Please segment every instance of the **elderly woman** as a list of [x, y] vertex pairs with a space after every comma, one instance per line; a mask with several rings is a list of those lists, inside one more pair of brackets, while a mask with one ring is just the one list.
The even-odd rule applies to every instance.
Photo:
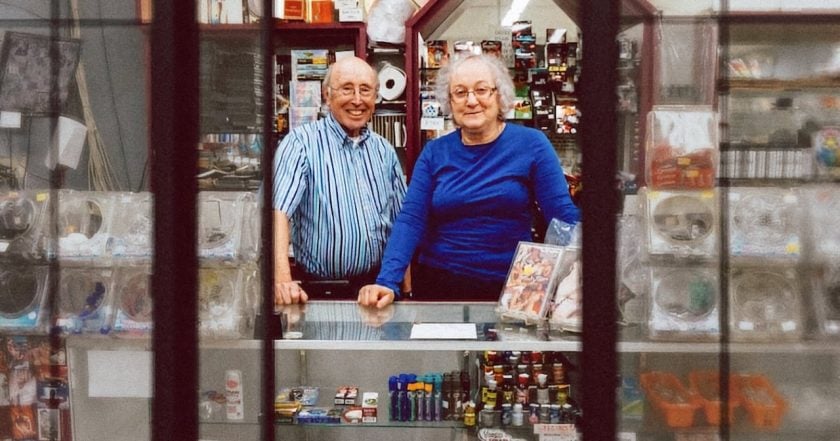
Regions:
[[579, 212], [571, 200], [561, 164], [546, 136], [538, 130], [504, 122], [504, 115], [513, 106], [514, 86], [507, 69], [496, 57], [473, 55], [455, 60], [441, 70], [438, 75], [437, 94], [445, 114], [451, 112], [457, 130], [428, 143], [418, 158], [401, 212], [398, 216], [385, 250], [382, 265], [375, 284], [364, 286], [359, 293], [359, 304], [382, 307], [401, 297], [398, 286], [416, 251], [418, 261], [412, 268], [413, 300], [441, 299], [494, 301], [498, 299], [518, 242], [531, 240], [532, 211], [530, 207], [535, 199], [547, 220], [556, 218], [572, 224], [579, 220]]

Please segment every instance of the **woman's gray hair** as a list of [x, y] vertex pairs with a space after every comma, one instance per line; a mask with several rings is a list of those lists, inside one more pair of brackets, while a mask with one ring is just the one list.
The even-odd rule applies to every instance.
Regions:
[[508, 69], [498, 57], [483, 54], [477, 55], [473, 55], [461, 56], [451, 60], [438, 72], [435, 89], [437, 100], [441, 106], [441, 110], [444, 115], [451, 114], [450, 95], [451, 76], [456, 71], [465, 63], [474, 61], [482, 63], [488, 67], [492, 73], [499, 101], [500, 109], [499, 120], [504, 119], [504, 115], [513, 108], [515, 93], [514, 85]]

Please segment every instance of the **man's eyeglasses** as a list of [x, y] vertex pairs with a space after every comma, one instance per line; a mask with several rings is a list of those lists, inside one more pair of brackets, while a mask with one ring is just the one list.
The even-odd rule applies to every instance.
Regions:
[[473, 89], [457, 88], [450, 92], [451, 99], [456, 102], [463, 102], [467, 100], [468, 96], [472, 93], [477, 100], [483, 101], [488, 99], [498, 90], [494, 87], [484, 86], [480, 86]]
[[348, 97], [354, 95], [357, 91], [361, 97], [366, 98], [372, 97], [376, 93], [376, 89], [366, 86], [361, 86], [357, 88], [350, 85], [346, 85], [338, 88], [330, 87], [331, 90], [337, 91], [340, 96]]

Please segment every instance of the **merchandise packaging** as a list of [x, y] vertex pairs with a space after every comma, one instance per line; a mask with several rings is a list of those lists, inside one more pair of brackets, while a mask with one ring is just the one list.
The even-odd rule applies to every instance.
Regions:
[[[253, 335], [253, 315], [254, 309], [250, 307], [256, 300], [248, 298], [254, 295], [249, 296], [246, 275], [243, 269], [230, 267], [218, 268], [199, 268], [199, 275], [198, 314], [199, 334], [203, 337], [213, 339], [233, 339], [248, 338]], [[253, 282], [251, 286], [253, 292]]]
[[409, 0], [375, 0], [369, 11], [367, 22], [367, 33], [370, 40], [376, 42], [381, 42], [397, 44], [403, 44], [405, 41], [405, 22], [411, 17], [415, 10], [414, 4]]
[[116, 210], [115, 219], [111, 227], [111, 256], [115, 261], [126, 262], [150, 262], [153, 252], [153, 194], [149, 192], [117, 192], [114, 196], [116, 200]]
[[57, 198], [58, 222], [58, 235], [57, 248], [50, 250], [50, 255], [60, 260], [97, 265], [105, 265], [110, 264], [111, 228], [117, 215], [115, 193], [111, 192], [64, 190], [59, 190]]
[[718, 116], [709, 106], [656, 106], [648, 114], [647, 119], [648, 129], [646, 135], [646, 181], [649, 187], [656, 189], [710, 189], [714, 187], [718, 164]]
[[802, 201], [802, 205], [805, 209], [806, 221], [803, 230], [807, 232], [807, 240], [805, 246], [811, 259], [817, 262], [837, 262], [840, 258], [840, 228], [837, 228], [837, 215], [840, 211], [840, 195], [835, 184], [824, 183], [804, 186], [799, 189], [799, 195]]
[[802, 310], [802, 296], [800, 291], [796, 267], [774, 266], [757, 262], [752, 266], [737, 265], [731, 268], [729, 276], [730, 332], [732, 341], [762, 341], [767, 342], [800, 340], [803, 335], [805, 321]]
[[810, 297], [812, 301], [813, 307], [820, 330], [823, 335], [830, 338], [836, 338], [840, 337], [840, 262], [836, 263], [820, 265], [812, 270], [809, 275], [810, 282], [807, 286], [811, 289], [813, 294]]
[[817, 176], [825, 178], [836, 178], [840, 177], [840, 127], [825, 127], [815, 132], [812, 136], [812, 145], [816, 161], [817, 169]]
[[567, 331], [578, 332], [582, 331], [582, 302], [583, 298], [581, 253], [579, 247], [567, 247], [563, 253], [557, 275], [558, 282], [549, 311], [549, 321], [551, 329], [557, 329]]
[[151, 268], [147, 265], [139, 265], [137, 266], [120, 266], [114, 268], [114, 275], [115, 313], [113, 325], [113, 331], [117, 337], [146, 337], [150, 335], [153, 325], [152, 319], [153, 303], [153, 297], [151, 293]]
[[55, 328], [64, 334], [108, 334], [111, 328], [113, 316], [113, 272], [111, 268], [101, 267], [72, 267], [62, 266], [59, 271], [58, 311], [55, 315]]
[[48, 209], [49, 193], [45, 191], [12, 191], [0, 193], [0, 261], [35, 261], [44, 259], [46, 255], [45, 242], [48, 232]]
[[716, 189], [693, 191], [660, 191], [642, 187], [640, 194], [645, 204], [646, 234], [647, 252], [651, 255], [687, 257], [698, 259], [709, 259], [718, 255], [719, 240], [718, 213], [718, 194]]
[[46, 308], [48, 289], [49, 268], [45, 265], [33, 265], [28, 264], [3, 264], [0, 268], [0, 331], [7, 333], [45, 333], [48, 319], [48, 312]]
[[757, 258], [787, 260], [797, 260], [801, 254], [802, 208], [795, 190], [776, 187], [736, 187], [729, 189], [728, 212], [729, 249], [731, 255], [749, 258]]
[[719, 313], [719, 279], [716, 265], [687, 264], [679, 266], [650, 265], [651, 287], [648, 320], [648, 333], [650, 338], [656, 340], [691, 341], [709, 341], [718, 339], [720, 334]]
[[259, 222], [255, 222], [253, 218], [258, 217], [258, 208], [255, 194], [251, 192], [217, 191], [201, 191], [198, 197], [198, 236], [199, 258], [204, 266], [216, 264], [234, 263], [252, 260], [256, 258], [257, 237], [259, 237], [259, 230], [253, 232], [253, 228], [259, 228]]
[[428, 40], [425, 44], [427, 53], [426, 60], [426, 64], [428, 68], [439, 68], [448, 62], [449, 56], [449, 45], [447, 40]]
[[650, 274], [645, 259], [643, 242], [644, 235], [643, 222], [639, 214], [623, 213], [618, 220], [617, 240], [618, 244], [617, 267], [617, 302], [619, 309], [621, 322], [629, 324], [642, 324], [645, 320], [650, 287]]
[[523, 320], [527, 322], [538, 321], [546, 316], [551, 301], [556, 289], [564, 247], [527, 242], [520, 242], [517, 246], [498, 305], [498, 310], [503, 319]]

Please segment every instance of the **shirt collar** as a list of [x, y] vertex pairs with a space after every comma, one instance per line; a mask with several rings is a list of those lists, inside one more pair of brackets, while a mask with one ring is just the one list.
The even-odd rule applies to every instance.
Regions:
[[[351, 147], [354, 145], [353, 140], [349, 137], [347, 133], [331, 113], [329, 113], [325, 118], [325, 122], [328, 128], [342, 140], [342, 146]], [[361, 146], [370, 136], [370, 131], [367, 126], [361, 128], [359, 141], [358, 145]]]

